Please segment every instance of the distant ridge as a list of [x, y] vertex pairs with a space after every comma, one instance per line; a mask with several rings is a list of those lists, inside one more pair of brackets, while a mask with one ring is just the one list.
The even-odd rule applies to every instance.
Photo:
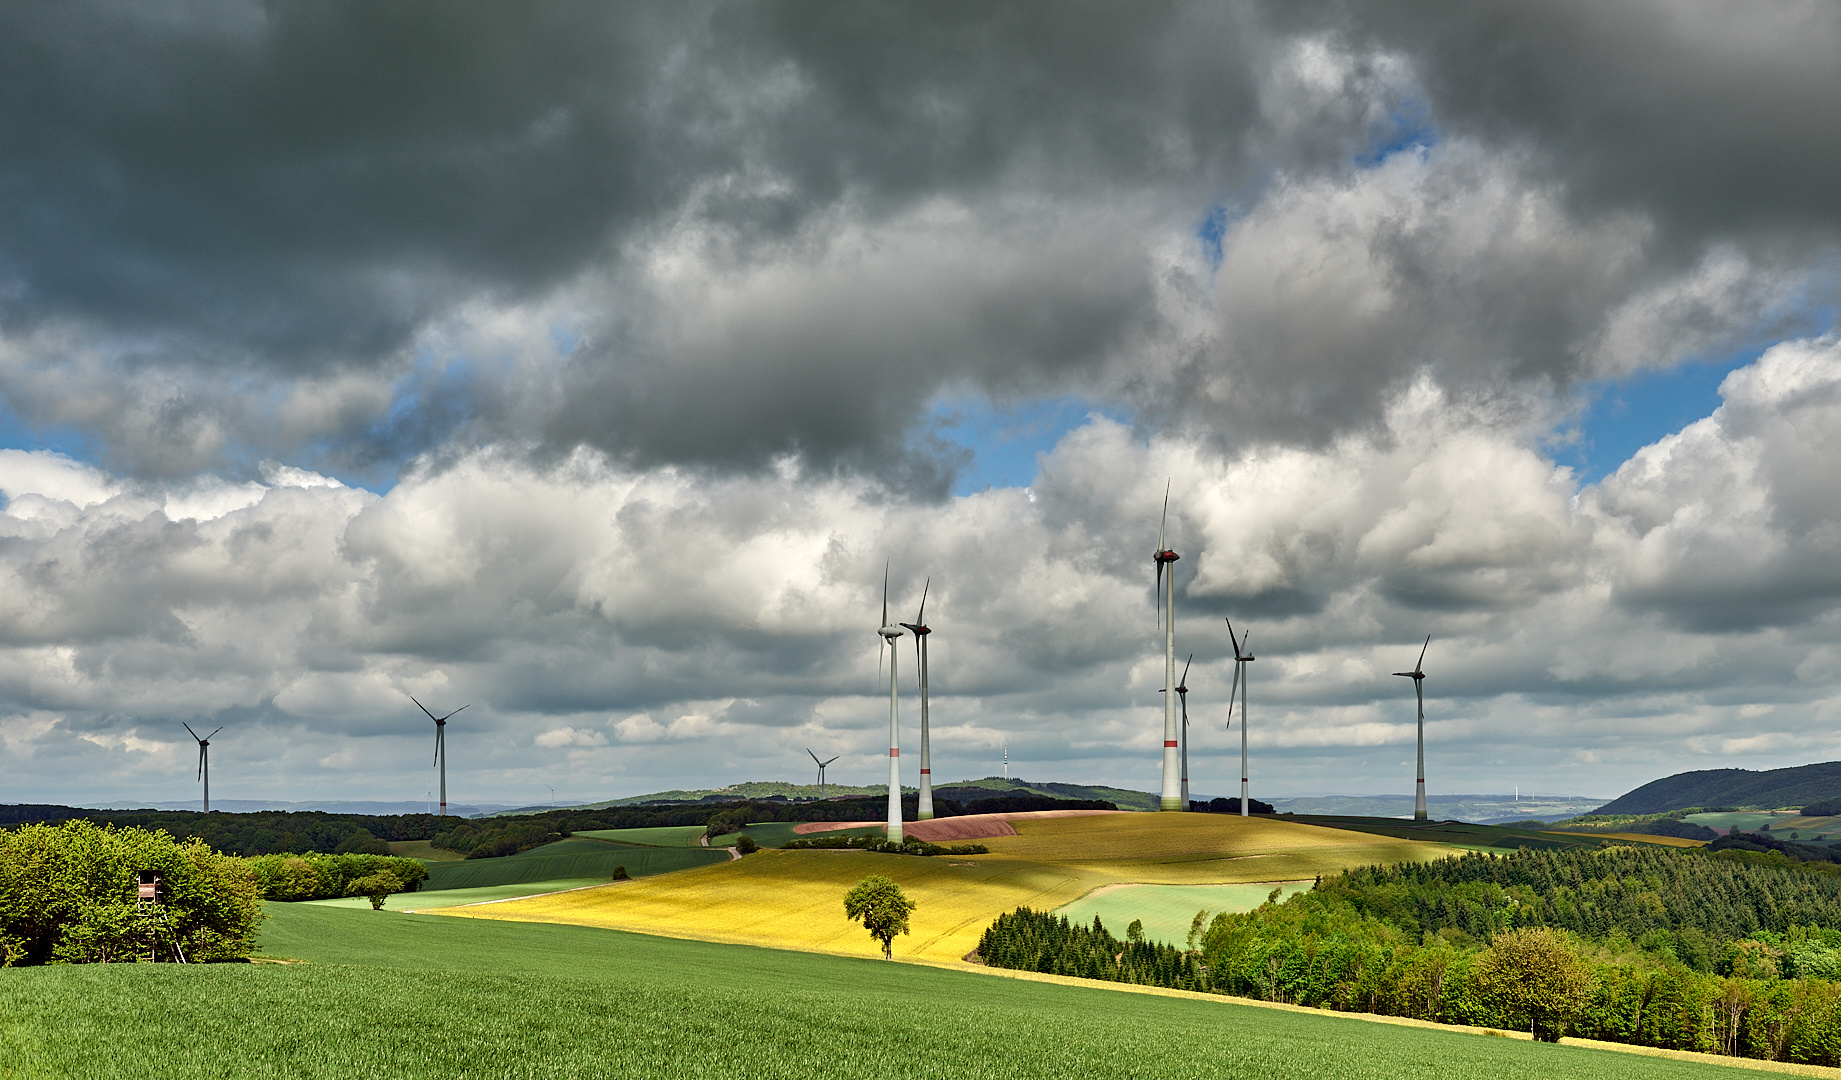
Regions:
[[1841, 796], [1841, 760], [1766, 771], [1722, 769], [1687, 772], [1652, 781], [1593, 811], [1600, 815], [1651, 814], [1695, 807], [1731, 806], [1770, 809], [1792, 807]]
[[[935, 796], [961, 802], [1006, 795], [1036, 795], [1064, 799], [1110, 801], [1122, 809], [1153, 810], [1157, 808], [1156, 794], [1109, 787], [989, 777], [935, 785]], [[764, 782], [743, 782], [716, 789], [676, 789], [578, 805], [572, 809], [597, 809], [640, 805], [650, 803], [781, 799], [796, 800], [820, 798], [818, 785], [768, 781]], [[825, 794], [827, 798], [863, 798], [886, 793], [888, 785], [853, 786], [833, 783], [826, 785]], [[549, 807], [532, 807], [498, 812], [505, 816], [544, 812]], [[912, 787], [903, 787], [907, 793], [917, 790]]]

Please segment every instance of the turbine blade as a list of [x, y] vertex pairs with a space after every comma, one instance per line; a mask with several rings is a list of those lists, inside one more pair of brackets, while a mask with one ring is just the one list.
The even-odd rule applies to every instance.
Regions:
[[924, 613], [925, 605], [930, 585], [930, 576], [924, 581], [923, 595], [916, 621], [919, 625], [925, 626]]
[[211, 735], [206, 737], [206, 741], [212, 738], [214, 738], [224, 729], [221, 725], [220, 727], [212, 732]]
[[815, 754], [808, 747], [807, 750], [808, 754], [816, 763], [820, 759], [817, 759]]
[[840, 756], [835, 756], [831, 759], [829, 759], [822, 764], [826, 767], [840, 758], [841, 754]]
[[412, 702], [416, 703], [421, 710], [432, 720], [439, 722], [440, 718], [436, 718], [430, 711], [411, 695]]
[[1430, 635], [1428, 635], [1425, 643], [1422, 647], [1422, 651], [1416, 664], [1414, 670], [1417, 674], [1422, 672], [1423, 659], [1427, 648], [1429, 648]]
[[1183, 690], [1187, 675], [1193, 660], [1193, 653], [1191, 653], [1186, 661], [1182, 676], [1179, 680], [1179, 690]]
[[1236, 696], [1240, 683], [1242, 664], [1236, 662], [1233, 680], [1230, 694], [1227, 726], [1231, 727], [1231, 720], [1236, 700]]
[[203, 740], [198, 737], [195, 731], [189, 727], [189, 724], [182, 722], [182, 724], [195, 740], [202, 742]]
[[1424, 718], [1423, 707], [1423, 683], [1419, 680], [1415, 680], [1415, 684], [1418, 706], [1418, 719], [1422, 722]]
[[204, 767], [206, 752], [205, 748], [202, 742], [199, 748], [200, 755], [199, 760], [198, 774], [196, 779], [201, 780]]
[[1231, 619], [1224, 619], [1230, 632], [1230, 640], [1233, 644], [1235, 654], [1237, 659], [1241, 653], [1240, 641], [1235, 636], [1231, 623]]
[[889, 562], [885, 560], [885, 578], [882, 602], [882, 617], [878, 629], [888, 625], [887, 605], [888, 599], [889, 569]]
[[1160, 526], [1157, 550], [1160, 553], [1165, 550], [1165, 531], [1167, 524], [1167, 513], [1170, 489], [1170, 480], [1166, 480], [1166, 492], [1163, 504], [1162, 516], [1160, 520]]

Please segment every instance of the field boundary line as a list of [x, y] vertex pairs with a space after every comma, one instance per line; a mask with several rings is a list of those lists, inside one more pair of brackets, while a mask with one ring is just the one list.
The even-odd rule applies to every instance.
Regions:
[[[1531, 1033], [1493, 1028], [1446, 1024], [1407, 1017], [1339, 1011], [1226, 995], [1000, 968], [963, 961], [943, 961], [914, 957], [898, 958], [901, 963], [1063, 985], [1246, 1006], [1319, 1016], [1338, 1017], [1356, 1021], [1446, 1031], [1454, 1033], [1532, 1041]], [[1841, 1068], [1719, 1055], [1571, 1037], [1562, 1038], [1559, 1045], [1628, 1053], [1744, 1069], [1841, 1080]]]

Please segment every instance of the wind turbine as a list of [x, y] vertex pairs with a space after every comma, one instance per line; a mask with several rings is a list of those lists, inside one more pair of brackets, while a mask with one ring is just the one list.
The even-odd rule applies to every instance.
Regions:
[[828, 765], [838, 760], [837, 756], [827, 760], [820, 760], [808, 747], [808, 755], [812, 757], [818, 768], [818, 785], [821, 790], [820, 798], [825, 799], [825, 770]]
[[932, 631], [924, 624], [924, 609], [930, 582], [930, 576], [924, 585], [923, 596], [916, 622], [898, 624], [913, 633], [916, 639], [918, 675], [921, 709], [920, 750], [921, 756], [917, 820], [927, 820], [934, 817], [930, 771], [928, 668], [928, 636]]
[[1188, 810], [1182, 789], [1180, 770], [1177, 707], [1175, 689], [1177, 681], [1174, 665], [1174, 570], [1171, 566], [1166, 585], [1165, 567], [1181, 558], [1178, 554], [1166, 548], [1164, 543], [1170, 487], [1167, 481], [1166, 492], [1157, 548], [1153, 556], [1157, 574], [1157, 584], [1164, 615], [1166, 675], [1162, 782], [1160, 800], [1160, 811]]
[[889, 709], [890, 737], [889, 761], [890, 765], [887, 829], [887, 840], [898, 845], [903, 839], [900, 776], [897, 678], [898, 649], [893, 646], [903, 633], [902, 627], [889, 624], [887, 609], [888, 568], [885, 563], [885, 577], [881, 623], [877, 632], [882, 640], [879, 645], [879, 657], [882, 645], [888, 646], [890, 655]]
[[199, 749], [199, 763], [198, 778], [203, 784], [203, 812], [209, 813], [208, 749], [210, 744], [210, 740], [223, 730], [221, 726], [206, 737], [201, 737], [186, 724], [182, 724], [197, 742]]
[[1250, 652], [1250, 629], [1246, 635], [1235, 638], [1230, 618], [1227, 623], [1234, 649], [1236, 665], [1233, 685], [1230, 692], [1229, 716], [1231, 721], [1233, 694], [1237, 690], [1240, 696], [1242, 721], [1241, 817], [1249, 816], [1248, 757], [1246, 690], [1250, 674], [1244, 666], [1256, 660]]
[[444, 816], [446, 808], [445, 775], [445, 748], [444, 731], [447, 720], [471, 704], [464, 705], [445, 716], [437, 717], [412, 696], [412, 700], [436, 725], [435, 763], [439, 768], [439, 815]]
[[1186, 677], [1193, 660], [1193, 654], [1190, 654], [1183, 670], [1182, 676], [1175, 688], [1180, 703], [1181, 717], [1181, 744], [1180, 748], [1181, 766], [1181, 799], [1186, 808], [1190, 806], [1189, 783], [1187, 773], [1187, 731], [1189, 724], [1186, 708]]
[[1423, 660], [1430, 638], [1429, 634], [1414, 668], [1411, 672], [1396, 672], [1392, 675], [1411, 678], [1416, 692], [1418, 723], [1417, 774], [1415, 797], [1415, 820], [1424, 821], [1428, 817], [1425, 791], [1424, 742]]

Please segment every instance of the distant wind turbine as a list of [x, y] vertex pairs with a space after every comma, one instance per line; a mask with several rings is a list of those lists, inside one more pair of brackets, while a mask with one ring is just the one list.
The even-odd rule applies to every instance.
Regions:
[[808, 752], [818, 767], [818, 785], [821, 790], [821, 799], [825, 798], [825, 769], [832, 763], [838, 760], [838, 756], [822, 761], [808, 748]]
[[1187, 771], [1187, 732], [1189, 724], [1186, 708], [1186, 677], [1193, 660], [1193, 654], [1189, 654], [1181, 678], [1175, 688], [1180, 703], [1181, 717], [1180, 753], [1181, 767], [1181, 798], [1185, 808], [1190, 806], [1189, 781]]
[[445, 770], [445, 744], [444, 733], [447, 720], [471, 705], [469, 703], [442, 717], [436, 717], [412, 695], [412, 700], [437, 725], [434, 763], [439, 769], [439, 815], [444, 816], [446, 811]]
[[898, 624], [911, 631], [916, 640], [921, 716], [920, 739], [920, 772], [917, 817], [918, 821], [934, 818], [930, 769], [929, 708], [928, 677], [928, 636], [932, 632], [924, 621], [924, 610], [931, 577], [924, 583], [923, 596], [915, 624], [904, 623]]
[[1163, 513], [1154, 560], [1163, 616], [1166, 670], [1164, 739], [1163, 744], [1163, 770], [1160, 801], [1160, 811], [1180, 811], [1189, 809], [1183, 796], [1180, 772], [1177, 706], [1175, 687], [1177, 682], [1174, 664], [1174, 568], [1170, 565], [1167, 584], [1165, 580], [1165, 568], [1181, 557], [1165, 547], [1165, 530], [1169, 497], [1169, 485], [1167, 481]]
[[198, 778], [203, 784], [203, 812], [209, 813], [208, 751], [210, 740], [223, 730], [221, 726], [206, 737], [201, 737], [183, 721], [182, 724], [197, 742], [199, 749], [199, 761]]
[[1417, 698], [1418, 733], [1417, 750], [1417, 775], [1415, 795], [1415, 820], [1424, 821], [1428, 818], [1425, 788], [1424, 738], [1423, 659], [1429, 644], [1429, 634], [1414, 668], [1411, 672], [1396, 672], [1392, 675], [1412, 678]]
[[887, 837], [890, 842], [901, 843], [903, 839], [900, 779], [897, 674], [898, 649], [894, 646], [904, 632], [899, 626], [889, 624], [887, 608], [888, 568], [886, 564], [881, 623], [877, 632], [882, 639], [881, 644], [889, 647], [890, 658], [889, 707], [890, 736], [889, 762], [890, 766], [887, 829]]
[[1240, 697], [1242, 723], [1241, 816], [1249, 816], [1248, 750], [1246, 694], [1250, 673], [1245, 666], [1256, 659], [1250, 652], [1250, 629], [1245, 636], [1235, 638], [1230, 619], [1227, 623], [1234, 649], [1236, 662], [1233, 686], [1230, 690], [1229, 716], [1230, 727], [1234, 692], [1238, 690]]

